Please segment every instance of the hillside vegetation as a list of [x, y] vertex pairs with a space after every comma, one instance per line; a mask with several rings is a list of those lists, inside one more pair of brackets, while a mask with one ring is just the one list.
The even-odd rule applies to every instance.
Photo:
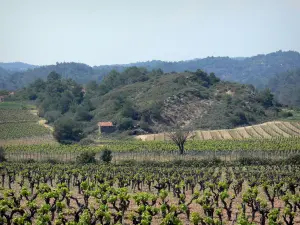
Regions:
[[52, 125], [54, 128], [54, 137], [59, 141], [64, 142], [64, 141], [69, 143], [74, 141], [78, 141], [86, 135], [85, 129], [88, 129], [89, 132], [93, 131], [96, 124], [91, 124], [90, 121], [93, 116], [90, 112], [94, 109], [89, 100], [89, 98], [84, 98], [84, 88], [71, 79], [62, 79], [61, 75], [55, 72], [51, 72], [47, 77], [47, 80], [37, 79], [26, 88], [16, 93], [12, 98], [12, 100], [21, 100], [19, 99], [35, 101], [39, 116], [45, 118], [39, 123], [52, 131]]
[[172, 73], [167, 73], [163, 74], [161, 70], [157, 70], [150, 72], [140, 68], [132, 67], [121, 73], [114, 71], [107, 76], [98, 87], [95, 87], [94, 92], [89, 94], [91, 96], [91, 101], [96, 108], [93, 112], [95, 121], [111, 120], [117, 124], [120, 130], [134, 130], [137, 132], [154, 132], [165, 131], [171, 128], [178, 126], [191, 129], [203, 128], [208, 129], [220, 129], [232, 128], [237, 126], [248, 125], [262, 122], [276, 118], [280, 109], [276, 107], [273, 100], [273, 96], [268, 90], [262, 91], [257, 91], [253, 86], [243, 85], [235, 83], [221, 81], [213, 73], [208, 74], [200, 70], [194, 72]]
[[25, 71], [29, 69], [33, 69], [39, 66], [31, 65], [26, 63], [18, 62], [11, 62], [9, 63], [0, 63], [0, 67], [1, 67], [9, 72], [16, 72]]
[[277, 100], [282, 104], [291, 106], [300, 107], [300, 69], [296, 69], [298, 70], [289, 71], [284, 73], [279, 74], [275, 77], [270, 80], [268, 84], [268, 86], [275, 95]]
[[14, 87], [11, 85], [9, 79], [10, 81], [10, 76], [8, 72], [9, 71], [7, 71], [1, 67], [0, 68], [0, 90], [3, 89], [9, 89]]
[[[290, 51], [285, 52], [279, 51], [268, 54], [261, 54], [256, 56], [240, 58], [218, 57], [207, 57], [207, 58], [173, 62], [168, 62], [157, 60], [120, 65], [107, 65], [91, 67], [81, 63], [58, 63], [55, 65], [48, 65], [35, 68], [35, 66], [27, 65], [23, 65], [19, 68], [14, 64], [11, 65], [7, 64], [1, 66], [9, 69], [11, 68], [18, 69], [18, 72], [10, 71], [0, 71], [0, 88], [5, 89], [16, 89], [24, 87], [38, 78], [46, 79], [47, 75], [51, 72], [54, 71], [62, 75], [63, 78], [71, 78], [77, 82], [82, 84], [95, 79], [98, 82], [112, 70], [123, 72], [126, 68], [134, 66], [143, 67], [150, 71], [154, 69], [161, 69], [167, 73], [174, 72], [195, 71], [200, 68], [208, 73], [213, 72], [220, 78], [223, 80], [233, 81], [241, 83], [252, 84], [257, 87], [262, 88], [267, 84], [269, 79], [273, 77], [278, 73], [284, 72], [298, 68], [300, 68], [300, 55], [298, 52]], [[24, 72], [24, 67], [29, 68], [30, 69]]]
[[213, 73], [209, 74], [201, 70], [194, 72], [187, 71], [180, 73], [163, 73], [161, 69], [149, 71], [145, 68], [131, 67], [122, 72], [112, 71], [98, 84], [94, 81], [87, 83], [84, 88], [73, 80], [64, 78], [59, 74], [52, 72], [47, 76], [47, 80], [38, 79], [26, 88], [16, 93], [13, 98], [36, 101], [39, 116], [44, 117], [54, 129], [54, 136], [61, 142], [77, 142], [83, 138], [95, 132], [99, 121], [111, 121], [116, 125], [117, 133], [123, 133], [132, 135], [163, 132], [179, 127], [195, 130], [200, 129], [225, 129], [255, 124], [276, 119], [280, 114], [281, 109], [276, 104], [269, 90], [258, 91], [253, 86], [222, 81]]
[[[70, 78], [80, 83], [84, 83], [90, 80], [100, 80], [101, 74], [96, 71], [91, 67], [87, 65], [78, 63], [58, 63], [55, 65], [42, 66], [24, 71], [15, 72], [9, 75], [9, 77], [6, 73], [6, 78], [2, 78], [4, 81], [1, 88], [4, 89], [18, 89], [27, 86], [31, 83], [37, 79], [41, 79], [46, 80], [49, 73], [53, 71], [60, 74], [65, 78]], [[0, 74], [0, 80], [1, 78], [1, 72]]]
[[267, 84], [269, 79], [279, 73], [298, 68], [300, 68], [300, 55], [298, 52], [290, 51], [285, 52], [281, 51], [277, 51], [269, 54], [261, 54], [251, 57], [230, 58], [228, 57], [210, 57], [199, 59], [175, 62], [166, 62], [157, 60], [130, 64], [131, 66], [146, 67], [148, 70], [161, 68], [164, 72], [184, 72], [185, 70], [194, 71], [200, 68], [208, 73], [213, 72], [221, 79], [241, 83], [252, 84], [257, 87], [262, 88]]

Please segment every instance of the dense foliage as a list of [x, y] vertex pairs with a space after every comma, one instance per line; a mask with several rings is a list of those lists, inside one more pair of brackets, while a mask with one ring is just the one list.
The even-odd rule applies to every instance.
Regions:
[[86, 151], [81, 153], [76, 157], [76, 162], [80, 164], [96, 163], [95, 154], [94, 152], [90, 152]]
[[101, 160], [106, 163], [110, 163], [112, 160], [112, 151], [107, 149], [105, 149], [102, 151]]
[[274, 94], [279, 102], [284, 105], [300, 107], [300, 69], [296, 70], [294, 70], [279, 74], [277, 76], [270, 80], [268, 85], [271, 90]]
[[39, 116], [44, 117], [49, 123], [53, 123], [55, 132], [54, 133], [55, 138], [60, 142], [73, 141], [78, 142], [84, 135], [83, 130], [86, 126], [86, 123], [92, 119], [90, 112], [93, 109], [88, 99], [84, 97], [83, 87], [70, 79], [64, 79], [58, 74], [52, 71], [48, 76], [46, 81], [38, 79], [32, 83], [26, 88], [18, 93], [16, 96], [35, 101], [37, 105]]
[[79, 126], [76, 121], [75, 121], [70, 118], [68, 118], [64, 117], [56, 121], [54, 125], [54, 132], [53, 134], [56, 139], [57, 140], [62, 143], [69, 144], [67, 143], [78, 142], [83, 138], [84, 134], [81, 132], [83, 132], [79, 127]]
[[11, 84], [10, 83], [9, 78], [10, 80], [10, 74], [7, 72], [9, 71], [7, 71], [1, 67], [0, 68], [0, 90], [3, 89], [8, 89], [13, 88]]
[[0, 146], [0, 162], [3, 162], [7, 160], [5, 156], [5, 152], [4, 148]]

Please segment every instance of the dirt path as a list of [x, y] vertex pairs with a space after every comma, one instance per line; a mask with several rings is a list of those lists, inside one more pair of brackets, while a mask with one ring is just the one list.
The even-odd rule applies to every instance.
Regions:
[[[52, 133], [54, 130], [55, 129], [51, 126], [45, 123], [47, 123], [47, 120], [43, 119], [41, 119], [38, 121], [38, 125], [39, 124], [50, 130]], [[34, 115], [38, 116], [38, 110], [29, 110], [31, 114], [32, 113]]]
[[51, 130], [52, 133], [54, 130], [55, 129], [51, 126], [47, 124], [46, 125], [47, 121], [44, 119], [40, 120], [39, 119], [38, 123], [48, 129]]
[[34, 115], [38, 116], [38, 110], [29, 110], [30, 113]]

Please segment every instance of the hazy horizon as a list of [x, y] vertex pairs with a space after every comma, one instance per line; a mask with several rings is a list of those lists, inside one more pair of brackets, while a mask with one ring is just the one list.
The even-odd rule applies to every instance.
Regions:
[[91, 66], [98, 65], [124, 64], [154, 60], [173, 61], [190, 60], [212, 56], [247, 57], [279, 51], [300, 51], [300, 9], [300, 1], [294, 0], [279, 0], [275, 2], [270, 0], [260, 0], [247, 1], [229, 0], [225, 1], [217, 0], [188, 0], [142, 1], [132, 0], [124, 2], [95, 0], [83, 1], [49, 1], [29, 0], [25, 2], [20, 0], [0, 0], [0, 27], [1, 31], [0, 42], [0, 62], [23, 62], [35, 65], [47, 65], [59, 62], [78, 62], [87, 64]]
[[[41, 66], [54, 65], [57, 63], [80, 63], [85, 64], [92, 67], [95, 66], [104, 66], [109, 65], [107, 66], [116, 65], [125, 65], [139, 63], [147, 62], [152, 61], [158, 61], [171, 62], [190, 61], [201, 59], [204, 59], [210, 57], [216, 57], [214, 58], [221, 57], [228, 57], [233, 59], [238, 58], [248, 58], [260, 55], [265, 55], [276, 52], [280, 51], [284, 52], [293, 51], [295, 50], [287, 50], [285, 51], [279, 50], [275, 51], [266, 53], [259, 53], [254, 55], [248, 56], [208, 56], [199, 58], [185, 59], [176, 60], [172, 61], [157, 59], [153, 59], [149, 60], [139, 61], [124, 63], [114, 63], [108, 64], [90, 65], [88, 64], [83, 62], [65, 61], [59, 61], [49, 64], [40, 64], [40, 65], [29, 63], [31, 62], [19, 61], [7, 61], [9, 62], [0, 61], [0, 63], [22, 63], [35, 66]], [[300, 55], [300, 52], [296, 51], [294, 52], [298, 52]]]

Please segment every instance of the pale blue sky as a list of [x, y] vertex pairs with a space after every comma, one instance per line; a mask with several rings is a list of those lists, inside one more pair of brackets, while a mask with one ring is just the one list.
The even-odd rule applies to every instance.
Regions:
[[300, 51], [300, 0], [146, 0], [5, 0], [0, 0], [0, 61], [4, 62], [19, 61], [40, 65], [66, 61], [82, 62], [91, 65], [116, 64], [157, 59], [171, 61], [183, 60], [213, 56], [249, 56], [281, 50], [293, 50]]

